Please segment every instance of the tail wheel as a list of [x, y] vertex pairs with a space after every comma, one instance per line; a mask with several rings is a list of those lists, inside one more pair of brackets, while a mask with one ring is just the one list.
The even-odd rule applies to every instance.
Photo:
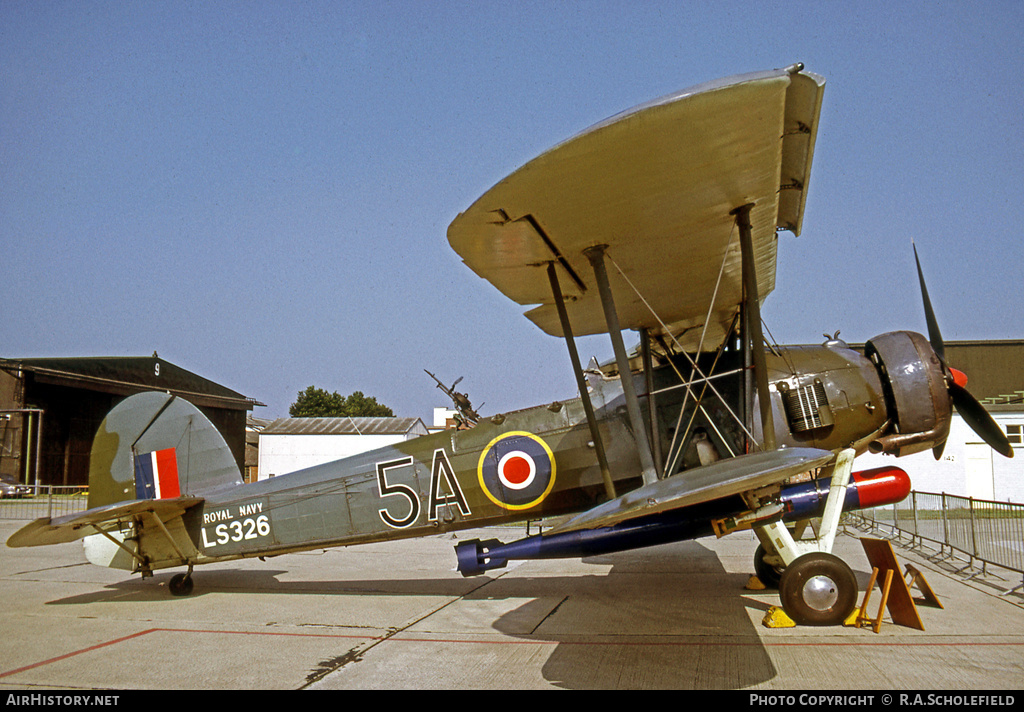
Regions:
[[187, 596], [191, 594], [194, 585], [191, 574], [179, 573], [171, 578], [168, 585], [172, 595], [177, 596]]
[[832, 554], [816, 552], [803, 555], [795, 560], [782, 572], [779, 588], [783, 611], [797, 623], [803, 625], [824, 626], [841, 624], [853, 611], [856, 606], [858, 587], [855, 575], [847, 564]]
[[780, 583], [781, 576], [786, 567], [766, 562], [764, 558], [768, 555], [763, 545], [759, 544], [754, 555], [754, 567], [755, 573], [760, 581], [767, 587], [772, 588], [778, 588]]

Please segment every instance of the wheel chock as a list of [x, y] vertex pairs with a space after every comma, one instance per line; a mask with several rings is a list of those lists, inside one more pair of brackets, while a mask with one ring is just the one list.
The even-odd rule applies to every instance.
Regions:
[[861, 611], [859, 608], [855, 608], [853, 612], [843, 621], [842, 625], [848, 627], [860, 627], [860, 623]]
[[768, 589], [765, 585], [756, 575], [752, 575], [748, 580], [744, 588], [745, 590], [758, 591], [762, 591]]
[[796, 627], [796, 623], [786, 614], [782, 608], [773, 606], [768, 609], [768, 610], [762, 621], [763, 625], [768, 628], [783, 628]]

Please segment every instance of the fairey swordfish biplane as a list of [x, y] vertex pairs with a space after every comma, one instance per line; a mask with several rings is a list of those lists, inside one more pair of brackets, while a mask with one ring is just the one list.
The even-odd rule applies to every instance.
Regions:
[[[753, 528], [760, 542], [753, 557], [756, 574], [779, 589], [783, 609], [800, 624], [841, 623], [855, 606], [858, 582], [847, 564], [830, 553], [842, 511], [899, 501], [911, 488], [906, 472], [894, 467], [853, 473], [853, 457], [867, 450], [901, 455], [944, 447], [953, 406], [982, 438], [1006, 457], [1013, 455], [1005, 435], [965, 388], [965, 377], [945, 363], [942, 342], [918, 265], [929, 337], [905, 330], [883, 334], [856, 351], [834, 337], [814, 346], [770, 347], [763, 337], [759, 305], [774, 286], [778, 231], [800, 233], [824, 86], [823, 78], [795, 66], [706, 83], [618, 114], [540, 155], [495, 185], [449, 225], [449, 243], [471, 269], [515, 302], [531, 307], [526, 315], [545, 332], [565, 338], [580, 398], [482, 418], [463, 394], [454, 394], [464, 426], [247, 485], [217, 429], [190, 403], [169, 393], [149, 392], [127, 398], [107, 415], [92, 443], [87, 512], [36, 520], [9, 537], [8, 546], [33, 546], [83, 540], [89, 561], [151, 576], [155, 570], [185, 566], [168, 584], [176, 596], [191, 593], [194, 565], [393, 539], [553, 517], [554, 527], [517, 541], [471, 540], [456, 545], [457, 568], [468, 577], [520, 559], [586, 556]], [[582, 367], [573, 336], [608, 333], [615, 362]], [[620, 330], [638, 331], [640, 346], [627, 352]], [[804, 538], [806, 520], [820, 517], [816, 538]]]

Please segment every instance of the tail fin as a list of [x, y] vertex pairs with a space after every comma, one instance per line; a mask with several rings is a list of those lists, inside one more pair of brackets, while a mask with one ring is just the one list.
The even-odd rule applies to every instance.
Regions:
[[90, 461], [88, 505], [90, 509], [129, 500], [174, 498], [180, 495], [199, 495], [242, 483], [241, 474], [228, 446], [217, 429], [195, 406], [181, 398], [166, 393], [146, 392], [129, 397], [110, 411], [102, 423], [93, 442]]

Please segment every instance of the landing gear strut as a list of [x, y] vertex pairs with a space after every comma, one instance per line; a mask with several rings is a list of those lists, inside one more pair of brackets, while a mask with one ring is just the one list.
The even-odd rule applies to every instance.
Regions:
[[848, 565], [831, 552], [837, 530], [855, 453], [848, 449], [838, 453], [832, 474], [832, 481], [823, 516], [818, 540], [811, 542], [797, 542], [781, 521], [753, 527], [761, 543], [755, 555], [755, 572], [765, 585], [777, 583], [783, 609], [790, 618], [798, 624], [824, 626], [841, 624], [852, 612], [856, 605], [858, 586], [855, 575]]

